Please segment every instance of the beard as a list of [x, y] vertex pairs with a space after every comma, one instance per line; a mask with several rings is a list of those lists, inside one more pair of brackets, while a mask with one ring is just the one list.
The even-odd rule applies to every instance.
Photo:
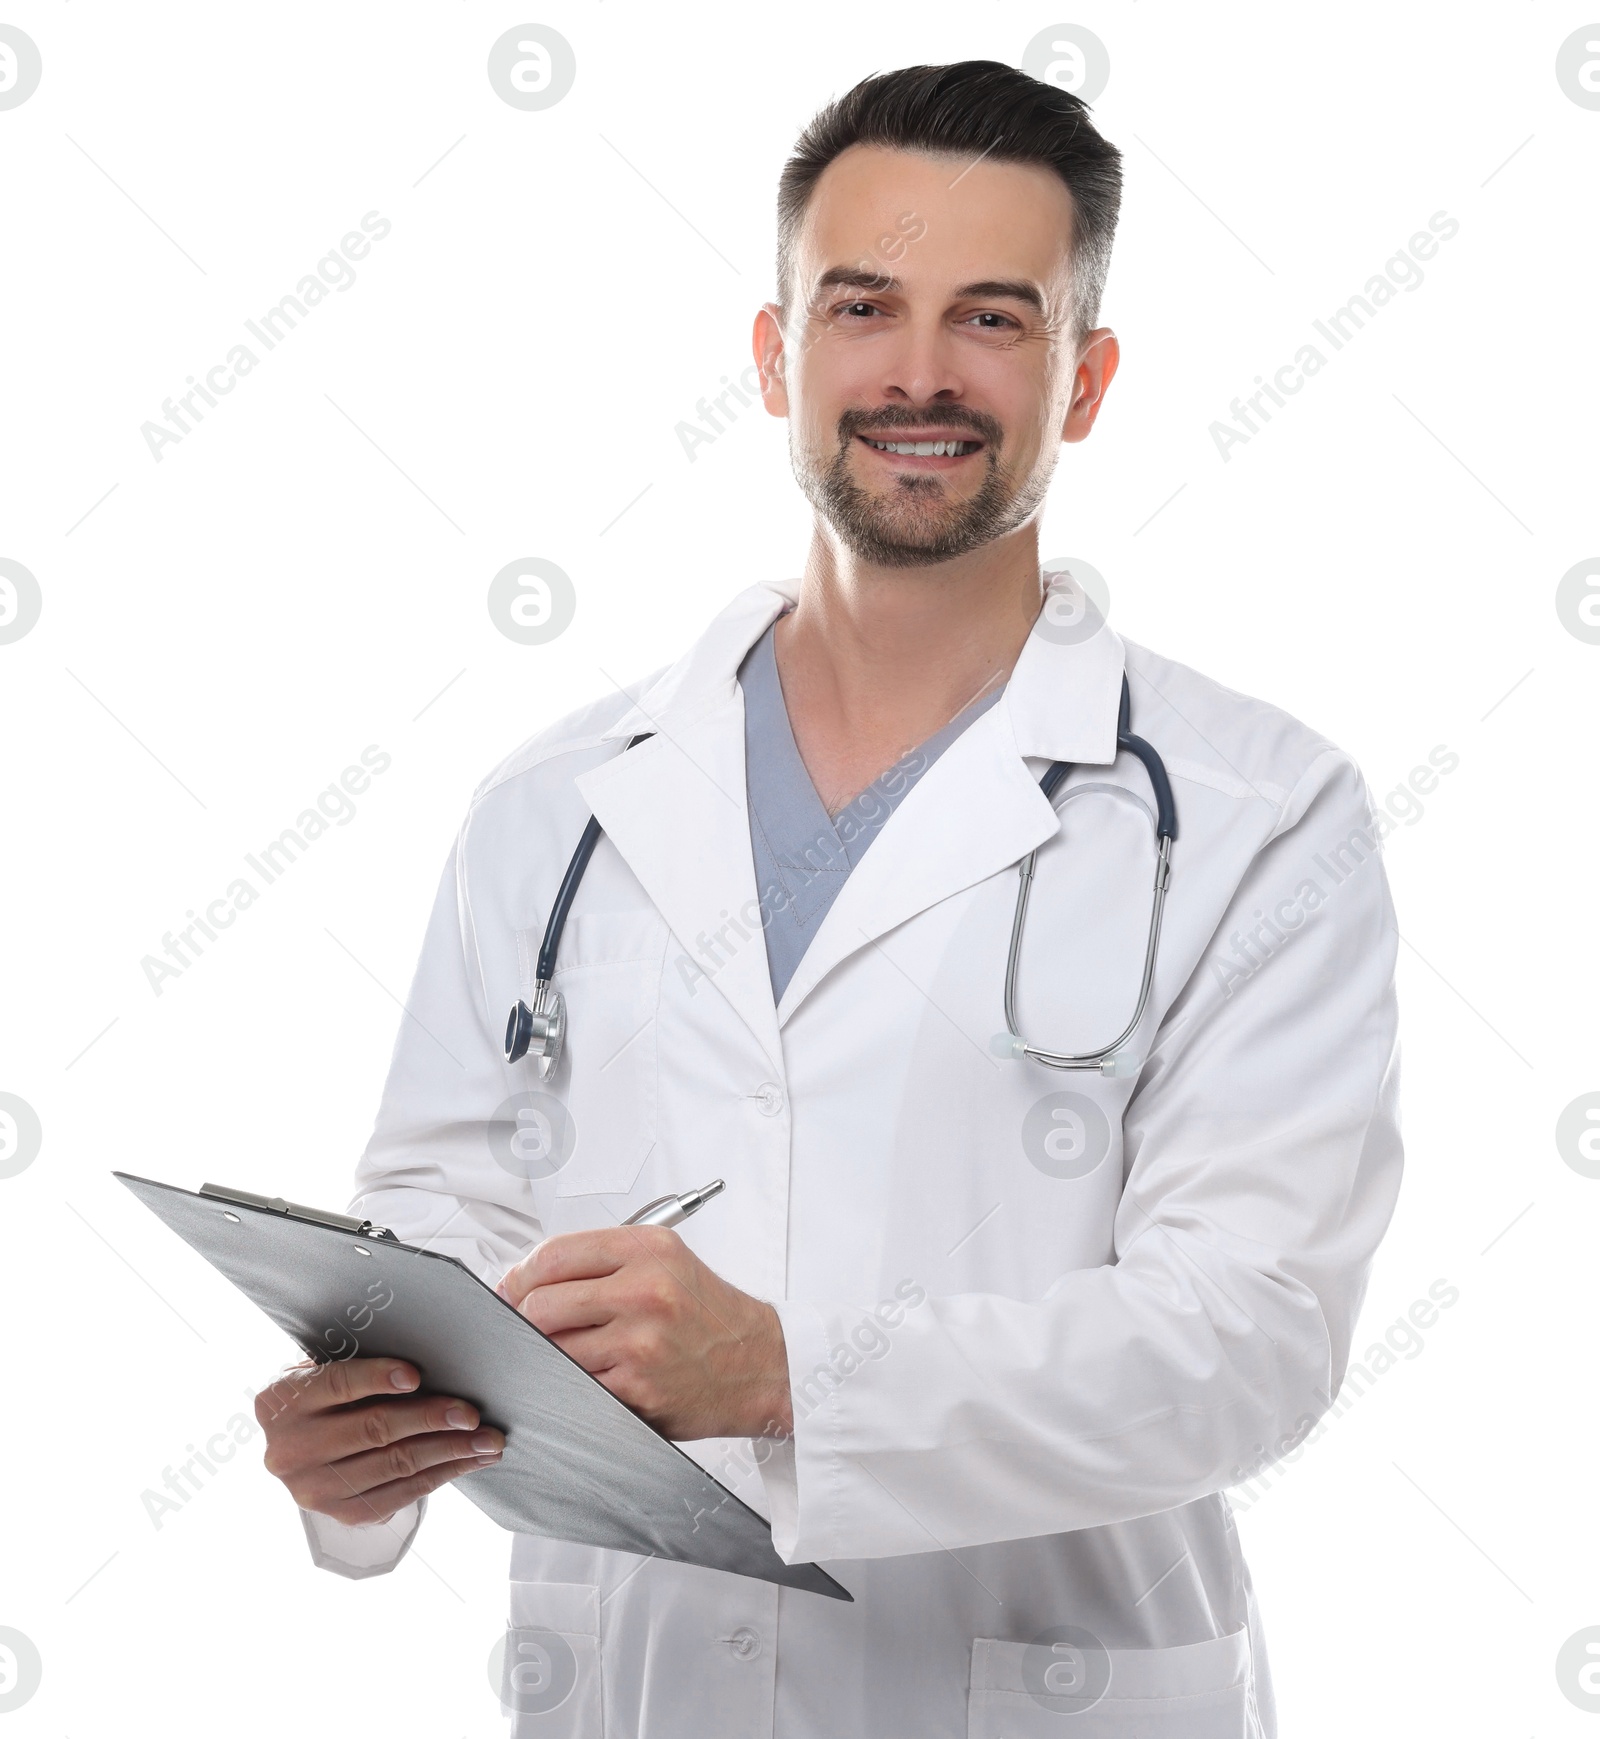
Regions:
[[[930, 414], [885, 407], [874, 411], [848, 410], [839, 418], [837, 450], [826, 460], [797, 446], [791, 424], [791, 461], [796, 479], [814, 510], [857, 558], [883, 567], [914, 567], [941, 563], [970, 552], [1016, 529], [1032, 515], [1044, 498], [1049, 482], [1048, 471], [1018, 481], [1000, 461], [1002, 428], [993, 417], [961, 407]], [[912, 429], [930, 424], [970, 430], [985, 443], [976, 456], [985, 466], [983, 481], [971, 496], [957, 497], [941, 474], [925, 473], [894, 477], [881, 492], [863, 487], [851, 475], [851, 460], [858, 433], [868, 427], [892, 439], [896, 428]]]

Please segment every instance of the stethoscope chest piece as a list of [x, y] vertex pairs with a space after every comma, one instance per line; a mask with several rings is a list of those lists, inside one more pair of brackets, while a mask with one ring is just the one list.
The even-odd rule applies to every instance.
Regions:
[[508, 1020], [505, 1037], [505, 1052], [508, 1062], [516, 1062], [527, 1056], [535, 1057], [541, 1079], [549, 1079], [559, 1064], [564, 1044], [566, 1021], [564, 998], [546, 979], [536, 985], [533, 1007], [520, 1000], [514, 1005]]
[[[564, 999], [552, 984], [557, 954], [567, 916], [602, 830], [598, 817], [591, 816], [567, 867], [547, 921], [535, 969], [534, 999], [531, 1007], [519, 999], [510, 1012], [503, 1045], [508, 1063], [530, 1055], [536, 1059], [541, 1080], [548, 1080], [558, 1067], [564, 1046], [566, 1019]], [[648, 739], [648, 732], [629, 739], [628, 750]]]

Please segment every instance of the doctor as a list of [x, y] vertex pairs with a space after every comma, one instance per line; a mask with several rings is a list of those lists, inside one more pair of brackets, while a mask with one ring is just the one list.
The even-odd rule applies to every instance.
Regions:
[[[352, 1210], [467, 1263], [611, 1389], [770, 1518], [781, 1556], [822, 1562], [856, 1597], [852, 1606], [713, 1571], [516, 1535], [509, 1624], [565, 1664], [557, 1702], [534, 1696], [512, 1716], [514, 1734], [805, 1739], [1029, 1735], [1268, 1739], [1277, 1731], [1260, 1619], [1224, 1490], [1300, 1444], [1339, 1388], [1370, 1265], [1399, 1189], [1394, 921], [1362, 776], [1347, 755], [1292, 717], [1118, 637], [1070, 577], [1040, 574], [1037, 523], [1061, 446], [1088, 437], [1119, 363], [1116, 337], [1096, 322], [1120, 193], [1119, 158], [1074, 97], [993, 62], [872, 77], [809, 125], [779, 184], [780, 298], [757, 314], [753, 345], [767, 411], [788, 419], [794, 470], [816, 519], [801, 579], [750, 585], [671, 668], [541, 731], [481, 783], [447, 863]], [[500, 1436], [393, 1361], [352, 1359], [262, 1394], [268, 1465], [298, 1500], [317, 1560], [354, 1576], [391, 1569], [418, 1529], [426, 1492], [496, 1456]], [[1125, 679], [1133, 731], [1160, 751], [1179, 827], [1149, 1002], [1110, 1069], [1057, 1070], [1015, 1052], [1008, 1031], [1051, 1053], [1091, 1052], [1119, 1033], [1137, 1005], [1156, 865], [1152, 783], [1116, 738]], [[536, 958], [557, 887], [591, 814], [603, 829], [562, 935], [555, 970], [569, 1031], [553, 1075], [501, 1049], [507, 1009], [535, 999]], [[620, 1228], [639, 1204], [721, 1175], [727, 1192], [679, 1230]], [[1005, 973], [1022, 861], [1037, 853], [1010, 1021]], [[1053, 761], [1071, 769], [1048, 798], [1039, 781]]]

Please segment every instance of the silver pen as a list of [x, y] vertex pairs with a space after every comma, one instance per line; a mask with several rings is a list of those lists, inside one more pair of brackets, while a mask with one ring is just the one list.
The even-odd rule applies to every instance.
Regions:
[[624, 1225], [650, 1225], [672, 1227], [681, 1223], [726, 1187], [723, 1179], [716, 1179], [706, 1185], [682, 1195], [665, 1195], [647, 1204], [625, 1220]]
[[[620, 1224], [627, 1226], [652, 1225], [671, 1227], [676, 1226], [693, 1214], [725, 1188], [725, 1180], [717, 1179], [683, 1195], [666, 1195], [651, 1201]], [[507, 1303], [512, 1302], [501, 1289], [503, 1278], [495, 1290]]]

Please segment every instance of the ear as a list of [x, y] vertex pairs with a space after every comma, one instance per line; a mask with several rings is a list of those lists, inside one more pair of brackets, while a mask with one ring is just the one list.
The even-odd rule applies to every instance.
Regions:
[[765, 303], [756, 315], [752, 335], [752, 352], [760, 377], [760, 389], [764, 405], [769, 414], [781, 418], [789, 416], [789, 402], [784, 370], [786, 358], [782, 311], [776, 303]]
[[1097, 328], [1086, 335], [1080, 346], [1075, 371], [1072, 397], [1062, 426], [1061, 441], [1076, 442], [1085, 439], [1092, 429], [1120, 361], [1120, 349], [1114, 332], [1108, 328]]

